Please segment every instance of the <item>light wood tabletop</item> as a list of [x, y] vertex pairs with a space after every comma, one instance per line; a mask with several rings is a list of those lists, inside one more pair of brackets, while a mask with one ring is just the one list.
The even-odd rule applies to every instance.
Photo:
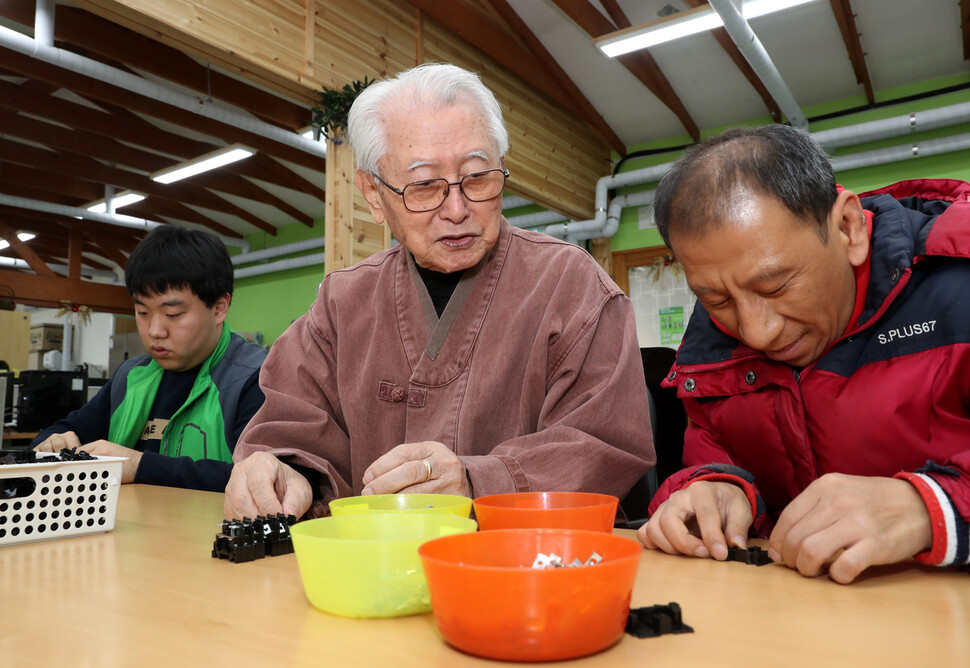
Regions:
[[[353, 667], [513, 665], [479, 659], [454, 650], [442, 640], [431, 614], [396, 619], [358, 620], [332, 616], [312, 608], [304, 596], [294, 554], [237, 564], [211, 558], [210, 551], [222, 518], [222, 494], [143, 485], [122, 486], [115, 529], [110, 533], [0, 547], [0, 666], [209, 666], [348, 666]], [[754, 566], [643, 552], [633, 597], [633, 607], [677, 601], [694, 633], [639, 640], [628, 635], [600, 654], [556, 665], [623, 666], [951, 666], [970, 666], [970, 577], [965, 571], [924, 567], [913, 563], [874, 569], [849, 587], [836, 584], [824, 577], [809, 579], [778, 565]]]

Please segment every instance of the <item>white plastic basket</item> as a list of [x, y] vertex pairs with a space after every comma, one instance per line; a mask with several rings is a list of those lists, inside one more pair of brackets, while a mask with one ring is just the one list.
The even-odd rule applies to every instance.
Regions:
[[0, 546], [111, 531], [114, 525], [125, 458], [100, 456], [93, 460], [63, 461], [52, 455], [41, 459], [43, 453], [38, 453], [38, 462], [0, 466], [0, 479], [7, 490], [15, 489], [16, 496], [9, 498], [0, 497]]

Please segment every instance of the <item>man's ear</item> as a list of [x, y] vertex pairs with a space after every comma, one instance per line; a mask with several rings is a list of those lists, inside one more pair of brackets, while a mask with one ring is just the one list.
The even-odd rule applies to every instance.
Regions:
[[219, 325], [225, 322], [231, 301], [231, 296], [227, 293], [218, 298], [213, 305], [213, 309], [215, 320], [215, 324]]
[[839, 242], [844, 246], [847, 258], [852, 266], [862, 266], [869, 254], [870, 243], [867, 223], [859, 197], [853, 192], [845, 190], [839, 193], [831, 212], [830, 227], [829, 233], [837, 235]]
[[365, 198], [373, 218], [376, 223], [381, 224], [385, 221], [382, 202], [372, 175], [362, 170], [357, 169], [355, 179], [355, 184]]

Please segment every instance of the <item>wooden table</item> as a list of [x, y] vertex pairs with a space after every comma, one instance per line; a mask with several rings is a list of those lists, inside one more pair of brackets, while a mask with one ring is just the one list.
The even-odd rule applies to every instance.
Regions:
[[11, 448], [24, 449], [36, 438], [39, 432], [17, 432], [4, 430], [2, 433], [2, 440], [3, 448]]
[[[472, 666], [493, 663], [457, 652], [442, 641], [431, 614], [395, 619], [357, 621], [315, 611], [304, 597], [294, 554], [239, 564], [210, 558], [210, 550], [222, 516], [222, 494], [127, 484], [121, 490], [116, 527], [111, 533], [0, 548], [0, 666], [166, 666], [187, 667], [302, 666], [374, 667], [417, 666]], [[786, 666], [970, 666], [970, 575], [960, 570], [926, 568], [913, 563], [876, 569], [851, 586], [841, 586], [825, 578], [809, 579], [778, 565], [759, 567], [643, 552], [633, 599], [634, 607], [677, 600], [695, 633], [640, 640], [627, 635], [605, 652], [564, 664], [588, 666]]]

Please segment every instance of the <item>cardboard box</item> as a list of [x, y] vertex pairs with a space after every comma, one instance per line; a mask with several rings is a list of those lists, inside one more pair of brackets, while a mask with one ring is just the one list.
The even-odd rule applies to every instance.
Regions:
[[32, 326], [30, 330], [30, 352], [34, 352], [61, 349], [63, 344], [63, 325], [58, 325], [45, 324]]
[[0, 310], [0, 360], [6, 361], [10, 368], [17, 370], [27, 368], [29, 348], [30, 330], [31, 325], [29, 313]]

